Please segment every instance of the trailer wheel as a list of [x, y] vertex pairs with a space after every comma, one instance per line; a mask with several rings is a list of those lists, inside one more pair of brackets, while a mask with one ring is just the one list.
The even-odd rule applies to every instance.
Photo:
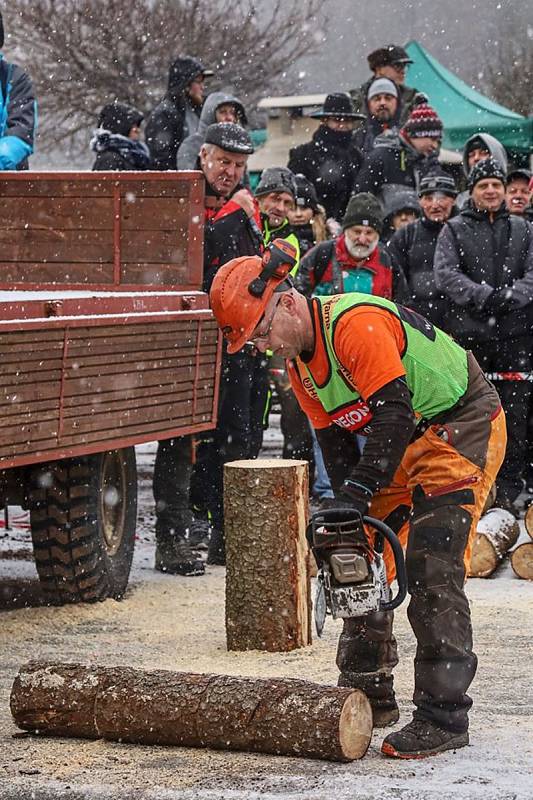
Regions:
[[52, 462], [33, 469], [30, 476], [29, 497], [31, 528], [37, 572], [42, 586], [51, 604], [59, 605], [70, 603], [99, 601], [109, 597], [120, 599], [124, 594], [129, 576], [134, 548], [137, 506], [137, 477], [134, 447]]

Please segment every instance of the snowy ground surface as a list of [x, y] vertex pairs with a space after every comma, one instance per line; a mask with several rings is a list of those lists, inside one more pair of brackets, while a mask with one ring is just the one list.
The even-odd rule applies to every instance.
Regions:
[[[9, 691], [20, 664], [31, 658], [94, 662], [113, 665], [260, 676], [290, 676], [326, 683], [336, 683], [335, 651], [339, 625], [328, 619], [323, 639], [291, 654], [226, 652], [224, 624], [224, 567], [209, 567], [205, 576], [188, 579], [163, 575], [153, 570], [154, 547], [151, 478], [155, 446], [138, 447], [140, 502], [138, 541], [130, 587], [124, 601], [56, 608], [40, 607], [39, 589], [31, 556], [29, 534], [24, 514], [11, 509], [12, 530], [0, 532], [0, 800], [107, 799], [126, 800], [218, 800], [291, 800], [298, 797], [313, 800], [431, 800], [438, 798], [465, 800], [531, 800], [533, 796], [533, 694], [531, 681], [533, 584], [516, 579], [506, 564], [493, 579], [468, 581], [468, 594], [471, 601], [479, 669], [471, 691], [475, 703], [471, 718], [471, 744], [467, 748], [420, 762], [385, 760], [379, 753], [383, 732], [376, 731], [366, 758], [347, 765], [299, 759], [194, 749], [137, 746], [99, 741], [36, 738], [18, 734], [9, 712]], [[414, 641], [403, 607], [397, 614], [396, 632], [402, 657], [395, 679], [404, 723], [409, 719]], [[267, 433], [269, 456], [276, 449], [279, 438], [274, 430]]]

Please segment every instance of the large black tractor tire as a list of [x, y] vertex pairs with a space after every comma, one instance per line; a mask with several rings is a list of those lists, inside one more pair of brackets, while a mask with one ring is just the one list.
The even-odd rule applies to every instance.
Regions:
[[59, 605], [82, 602], [96, 602], [110, 597], [121, 600], [127, 587], [134, 549], [137, 509], [137, 476], [134, 447], [52, 462], [32, 469], [30, 477], [29, 496], [31, 528], [36, 565], [42, 588], [50, 604]]

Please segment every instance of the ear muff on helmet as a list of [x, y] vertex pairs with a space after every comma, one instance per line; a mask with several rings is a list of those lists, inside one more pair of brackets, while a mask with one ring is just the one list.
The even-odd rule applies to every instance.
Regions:
[[261, 298], [265, 292], [268, 282], [273, 278], [286, 278], [289, 274], [296, 264], [296, 248], [290, 243], [283, 239], [275, 239], [272, 243], [268, 245], [262, 258], [262, 270], [257, 278], [255, 278], [249, 283], [248, 288], [249, 293], [256, 298]]

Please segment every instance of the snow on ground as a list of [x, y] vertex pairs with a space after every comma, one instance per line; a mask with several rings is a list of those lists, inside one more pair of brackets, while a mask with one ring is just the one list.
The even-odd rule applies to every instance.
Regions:
[[[9, 712], [9, 691], [19, 665], [31, 658], [68, 660], [137, 667], [262, 676], [290, 676], [331, 684], [336, 682], [335, 651], [340, 625], [328, 619], [323, 639], [293, 653], [227, 652], [225, 645], [223, 596], [225, 569], [211, 566], [205, 576], [185, 579], [154, 572], [153, 507], [151, 480], [155, 446], [138, 447], [140, 486], [138, 539], [130, 587], [124, 601], [56, 608], [41, 607], [24, 514], [12, 508], [12, 521], [18, 523], [5, 537], [0, 530], [0, 551], [11, 556], [0, 560], [0, 661], [0, 799], [48, 800], [52, 798], [134, 800], [293, 800], [354, 800], [533, 800], [533, 693], [531, 687], [531, 623], [533, 607], [533, 584], [515, 579], [508, 564], [493, 579], [468, 581], [479, 667], [472, 689], [471, 744], [467, 748], [427, 760], [399, 762], [383, 758], [379, 751], [384, 732], [376, 731], [366, 758], [346, 765], [326, 762], [243, 753], [160, 747], [146, 747], [99, 741], [18, 737]], [[403, 723], [409, 719], [414, 641], [403, 606], [397, 613], [396, 631], [402, 659], [395, 673]], [[275, 451], [280, 438], [275, 429], [267, 432], [268, 455]], [[18, 608], [22, 586], [22, 597], [34, 603], [34, 607]]]

